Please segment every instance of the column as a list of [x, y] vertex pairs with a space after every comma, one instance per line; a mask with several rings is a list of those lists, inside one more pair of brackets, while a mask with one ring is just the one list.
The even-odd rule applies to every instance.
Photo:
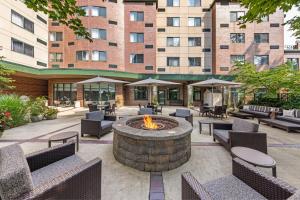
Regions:
[[157, 92], [158, 94], [157, 90], [158, 92], [158, 87], [157, 86], [153, 86], [152, 89], [152, 96], [151, 103], [157, 104], [158, 103], [158, 99]]
[[187, 96], [188, 100], [187, 98], [188, 106], [188, 107], [193, 106], [193, 86], [189, 85], [187, 85], [188, 96], [187, 94], [188, 98]]

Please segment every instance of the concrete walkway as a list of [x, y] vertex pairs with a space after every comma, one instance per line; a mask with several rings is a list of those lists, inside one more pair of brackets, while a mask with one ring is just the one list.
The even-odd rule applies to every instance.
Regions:
[[[102, 192], [103, 200], [125, 199], [136, 200], [144, 200], [148, 199], [150, 184], [150, 173], [137, 171], [121, 164], [116, 161], [112, 153], [112, 144], [113, 134], [109, 133], [99, 139], [88, 137], [81, 138], [79, 155], [84, 159], [89, 160], [99, 156], [103, 161]], [[212, 137], [208, 135], [208, 127], [204, 125], [202, 135], [199, 134], [198, 120], [204, 118], [198, 117], [198, 113], [194, 112], [194, 128], [192, 134], [192, 155], [189, 162], [178, 168], [167, 172], [162, 172], [164, 187], [165, 199], [170, 200], [177, 200], [181, 199], [181, 172], [190, 171], [201, 182], [205, 182], [209, 180], [231, 174], [231, 156], [223, 147], [213, 142]], [[59, 114], [59, 119], [28, 124], [23, 126], [14, 128], [6, 131], [0, 141], [0, 147], [16, 143], [21, 145], [26, 154], [42, 149], [47, 148], [47, 138], [62, 131], [76, 131], [80, 132], [80, 121], [87, 109], [77, 108], [79, 109], [69, 109]], [[300, 133], [288, 133], [282, 130], [268, 127], [264, 125], [260, 125], [260, 131], [268, 133], [268, 149], [269, 153], [277, 162], [277, 173], [279, 177], [296, 187], [300, 188], [300, 176], [299, 172], [300, 164]], [[135, 115], [137, 112], [137, 107], [122, 107], [117, 110], [117, 115]], [[167, 107], [163, 109], [163, 115], [174, 112], [177, 107]], [[262, 169], [268, 173], [271, 174], [271, 170], [267, 169]], [[227, 121], [232, 121], [233, 118], [228, 118]]]

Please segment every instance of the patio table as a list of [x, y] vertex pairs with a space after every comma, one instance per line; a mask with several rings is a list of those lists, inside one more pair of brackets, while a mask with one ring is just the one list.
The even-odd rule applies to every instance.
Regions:
[[201, 135], [202, 129], [202, 124], [208, 124], [209, 128], [209, 135], [211, 135], [212, 129], [212, 124], [215, 123], [224, 123], [224, 121], [218, 120], [212, 120], [207, 119], [203, 120], [198, 120], [199, 126], [199, 132]]
[[75, 131], [71, 131], [67, 132], [63, 132], [52, 136], [48, 139], [48, 145], [49, 149], [51, 147], [51, 143], [54, 141], [63, 141], [61, 142], [66, 143], [68, 139], [70, 139], [76, 137], [76, 141], [77, 151], [79, 151], [79, 133]]
[[235, 147], [231, 148], [232, 157], [237, 157], [255, 166], [266, 168], [272, 168], [272, 174], [275, 178], [277, 176], [276, 169], [276, 161], [270, 156], [266, 154], [256, 150], [245, 147]]

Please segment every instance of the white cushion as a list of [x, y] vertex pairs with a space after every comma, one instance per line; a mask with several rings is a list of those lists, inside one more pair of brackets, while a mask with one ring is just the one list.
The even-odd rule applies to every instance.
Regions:
[[295, 114], [295, 110], [293, 109], [291, 110], [283, 110], [283, 116], [286, 117], [295, 117], [294, 112]]
[[249, 110], [250, 106], [248, 105], [244, 105], [243, 108], [245, 110]]

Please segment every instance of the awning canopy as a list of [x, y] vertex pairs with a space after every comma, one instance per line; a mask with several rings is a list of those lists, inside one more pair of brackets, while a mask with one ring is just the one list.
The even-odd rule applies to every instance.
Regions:
[[181, 83], [177, 83], [168, 81], [159, 80], [150, 78], [143, 80], [128, 84], [126, 85], [133, 86], [156, 86], [171, 85], [178, 85]]
[[96, 78], [89, 79], [79, 82], [75, 83], [78, 84], [84, 84], [99, 83], [127, 83], [129, 82], [118, 80], [108, 78], [100, 77], [94, 77]]
[[191, 84], [191, 86], [207, 87], [220, 86], [233, 86], [242, 85], [239, 83], [228, 81], [217, 79], [211, 78], [213, 79], [208, 79], [204, 81], [202, 81], [195, 83]]

